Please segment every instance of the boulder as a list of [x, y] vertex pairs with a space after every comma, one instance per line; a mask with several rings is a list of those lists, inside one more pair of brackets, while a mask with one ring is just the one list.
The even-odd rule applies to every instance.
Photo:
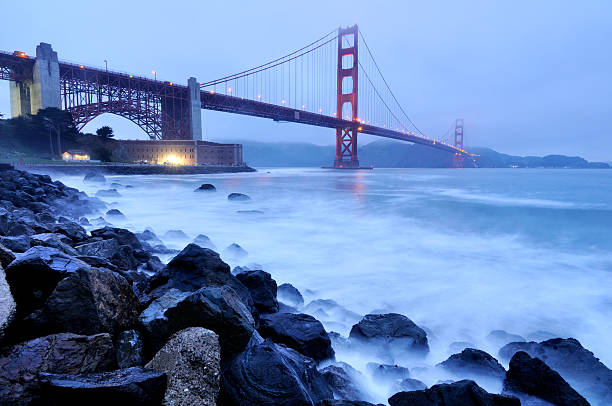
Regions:
[[30, 241], [30, 246], [43, 246], [55, 248], [69, 255], [75, 256], [79, 254], [77, 252], [70, 244], [74, 243], [70, 238], [63, 234], [57, 233], [43, 233], [41, 234], [36, 234], [31, 236]]
[[92, 237], [98, 237], [104, 240], [109, 240], [113, 239], [117, 241], [121, 245], [125, 245], [135, 250], [142, 250], [142, 246], [135, 234], [128, 230], [119, 228], [109, 227], [108, 226], [100, 229], [92, 230], [91, 233]]
[[148, 244], [152, 245], [156, 245], [163, 244], [163, 243], [152, 230], [148, 229], [146, 229], [141, 233], [137, 233], [135, 234], [139, 241], [148, 243]]
[[29, 404], [37, 400], [40, 396], [40, 388], [39, 373], [46, 372], [76, 374], [110, 370], [115, 368], [115, 358], [112, 340], [109, 334], [100, 334], [92, 336], [85, 336], [67, 333], [62, 333], [39, 338], [4, 349], [0, 355], [0, 399], [7, 404]]
[[73, 374], [41, 373], [43, 395], [46, 401], [56, 405], [119, 405], [148, 405], [161, 404], [166, 387], [166, 377], [164, 373], [148, 370], [141, 367], [134, 367], [114, 371], [72, 375]]
[[382, 383], [388, 383], [394, 381], [410, 378], [410, 374], [409, 369], [401, 366], [395, 365], [388, 365], [371, 362], [366, 365], [367, 371], [371, 374], [372, 378], [375, 382]]
[[197, 245], [203, 248], [208, 248], [213, 250], [216, 248], [214, 244], [207, 235], [199, 234], [200, 235], [196, 236], [192, 243]]
[[105, 240], [97, 241], [77, 246], [75, 248], [80, 256], [94, 257], [98, 257], [106, 259], [120, 269], [126, 270], [137, 269], [139, 262], [134, 255], [134, 251], [130, 246], [124, 245], [120, 245], [118, 241], [114, 239], [107, 239]]
[[394, 382], [391, 388], [391, 394], [399, 392], [407, 392], [427, 389], [427, 385], [421, 381], [416, 379], [407, 378]]
[[145, 329], [154, 352], [158, 351], [172, 334], [187, 327], [202, 327], [212, 330], [220, 336], [224, 354], [234, 353], [242, 350], [251, 338], [254, 328], [254, 321], [251, 314], [230, 286], [210, 286], [190, 293], [172, 289], [159, 299], [155, 300], [140, 316], [140, 321]]
[[121, 195], [116, 189], [112, 188], [108, 189], [102, 190], [100, 190], [96, 192], [95, 196], [99, 198], [108, 198], [121, 197]]
[[367, 315], [358, 323], [353, 326], [349, 335], [349, 340], [353, 343], [369, 345], [375, 346], [378, 352], [383, 355], [388, 356], [393, 360], [405, 357], [424, 357], [429, 351], [429, 347], [426, 332], [405, 316], [394, 313], [386, 314], [371, 314]]
[[465, 341], [457, 341], [450, 343], [448, 349], [448, 353], [453, 354], [459, 353], [465, 349], [468, 348], [474, 348], [476, 347], [473, 343]]
[[16, 257], [14, 253], [12, 251], [1, 244], [0, 245], [0, 265], [4, 268], [6, 268]]
[[139, 366], [143, 364], [143, 342], [140, 333], [135, 330], [127, 330], [118, 334], [115, 340], [115, 344], [117, 364], [120, 369], [127, 368], [135, 366]]
[[421, 390], [396, 393], [388, 399], [390, 406], [498, 406], [520, 406], [521, 404], [518, 398], [488, 393], [474, 382], [469, 380], [464, 380], [448, 384], [437, 384], [426, 390]]
[[517, 351], [524, 351], [532, 357], [536, 357], [545, 362], [548, 366], [561, 375], [568, 383], [591, 403], [605, 405], [612, 404], [612, 370], [608, 369], [593, 353], [583, 347], [578, 340], [571, 338], [566, 339], [557, 338], [540, 342], [510, 343], [502, 348], [499, 353], [501, 360], [509, 360]]
[[10, 218], [10, 214], [9, 211], [2, 207], [0, 207], [0, 235], [4, 235], [8, 231]]
[[466, 379], [472, 379], [476, 380], [481, 377], [502, 380], [505, 378], [506, 372], [503, 366], [493, 357], [487, 353], [477, 349], [469, 348], [463, 350], [461, 353], [452, 355], [447, 360], [437, 365], [459, 377]]
[[[314, 406], [377, 406], [371, 403], [363, 401], [351, 400], [326, 399], [319, 402]], [[378, 406], [383, 406], [379, 404]]]
[[304, 300], [299, 290], [289, 283], [285, 283], [278, 286], [277, 291], [278, 300], [288, 305], [298, 308], [304, 305]]
[[230, 201], [248, 201], [252, 199], [248, 196], [248, 195], [240, 193], [230, 193], [227, 198]]
[[88, 270], [80, 269], [74, 272], [59, 282], [42, 307], [27, 317], [24, 322], [24, 329], [32, 334], [48, 334], [62, 332], [68, 332], [80, 334], [93, 334], [105, 332], [115, 334], [133, 327], [137, 325], [139, 304], [138, 300], [127, 280], [120, 275], [110, 270], [93, 268]]
[[87, 183], [102, 183], [106, 182], [106, 178], [101, 173], [93, 172], [89, 172], [84, 176], [83, 181]]
[[522, 336], [515, 334], [509, 333], [504, 330], [493, 330], [485, 338], [487, 342], [496, 347], [500, 348], [506, 344], [513, 342], [525, 342], [526, 340]]
[[30, 247], [30, 239], [29, 235], [21, 235], [17, 236], [0, 236], [0, 243], [7, 248], [14, 252], [21, 253], [26, 252]]
[[358, 401], [370, 400], [370, 396], [361, 389], [366, 385], [365, 384], [364, 378], [359, 371], [356, 370], [346, 363], [338, 362], [321, 369], [320, 372], [331, 389], [335, 399]]
[[265, 314], [260, 317], [260, 326], [258, 330], [262, 337], [269, 338], [278, 343], [284, 344], [317, 361], [333, 358], [335, 353], [332, 348], [330, 339], [322, 324], [312, 316], [305, 314], [279, 313]]
[[[360, 321], [362, 317], [358, 314], [351, 311], [342, 306], [333, 300], [327, 299], [317, 299], [310, 302], [304, 307], [303, 312], [310, 314], [324, 323], [340, 323], [342, 328], [343, 329]], [[334, 327], [335, 330], [340, 328]]]
[[163, 239], [180, 240], [188, 240], [189, 238], [190, 237], [181, 230], [169, 230], [164, 234]]
[[249, 291], [255, 307], [260, 313], [273, 313], [278, 311], [277, 290], [277, 283], [272, 279], [270, 274], [264, 271], [258, 270], [253, 271], [246, 271], [236, 274], [236, 277]]
[[106, 212], [106, 216], [110, 217], [114, 220], [126, 219], [126, 217], [120, 210], [116, 209], [111, 209]]
[[199, 192], [203, 192], [201, 191], [208, 192], [216, 192], [216, 189], [214, 185], [208, 183], [204, 183], [206, 184], [203, 184], [194, 191]]
[[75, 242], [79, 242], [85, 240], [87, 237], [87, 233], [85, 229], [77, 223], [69, 220], [64, 222], [54, 225], [53, 230], [54, 233], [59, 233], [63, 234], [68, 237]]
[[198, 327], [191, 327], [175, 333], [146, 366], [147, 368], [167, 374], [167, 387], [164, 397], [164, 404], [171, 405], [215, 406], [220, 387], [220, 348], [218, 336], [212, 331]]
[[317, 370], [315, 361], [302, 355], [291, 349], [268, 340], [262, 343], [253, 342], [244, 351], [233, 358], [224, 371], [221, 397], [218, 404], [226, 406], [257, 405], [284, 405], [307, 406], [325, 399], [332, 399], [333, 395], [324, 378]]
[[4, 332], [12, 321], [15, 315], [16, 309], [16, 304], [11, 293], [10, 288], [7, 282], [5, 277], [5, 273], [3, 268], [0, 264], [0, 342], [4, 336]]
[[248, 252], [245, 250], [239, 245], [235, 243], [233, 243], [224, 249], [223, 254], [223, 256], [231, 259], [238, 260], [244, 259], [247, 255], [248, 257]]
[[504, 393], [514, 394], [519, 397], [522, 393], [537, 397], [558, 406], [589, 406], [589, 403], [564, 380], [557, 372], [553, 370], [538, 358], [532, 358], [526, 352], [518, 351], [512, 358], [509, 365], [509, 369], [504, 382]]
[[11, 288], [14, 298], [17, 303], [17, 311], [22, 315], [28, 314], [40, 307], [55, 288], [58, 282], [70, 274], [80, 270], [87, 270], [91, 269], [88, 264], [74, 257], [68, 255], [54, 248], [37, 246], [19, 255], [6, 269], [6, 278]]

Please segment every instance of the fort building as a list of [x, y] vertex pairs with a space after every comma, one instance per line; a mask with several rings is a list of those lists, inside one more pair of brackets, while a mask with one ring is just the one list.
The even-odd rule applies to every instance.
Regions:
[[242, 144], [223, 144], [205, 141], [195, 140], [121, 140], [120, 143], [124, 146], [130, 160], [137, 163], [158, 164], [188, 165], [243, 166], [242, 149]]

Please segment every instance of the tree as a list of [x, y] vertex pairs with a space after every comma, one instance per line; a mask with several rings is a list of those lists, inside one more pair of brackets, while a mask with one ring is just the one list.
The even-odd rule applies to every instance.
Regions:
[[96, 132], [97, 135], [104, 138], [110, 138], [114, 136], [113, 130], [111, 127], [107, 126], [102, 126], [104, 127], [99, 128]]

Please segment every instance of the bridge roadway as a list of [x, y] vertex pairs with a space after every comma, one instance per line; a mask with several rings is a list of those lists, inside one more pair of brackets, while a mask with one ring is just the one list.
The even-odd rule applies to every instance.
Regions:
[[[470, 157], [469, 153], [442, 142], [414, 134], [341, 119], [333, 117], [301, 110], [238, 97], [201, 90], [200, 95], [202, 109], [266, 118], [278, 121], [290, 122], [328, 128], [347, 128], [352, 126], [357, 128], [359, 133], [405, 141], [423, 145], [463, 156]], [[187, 86], [176, 84], [172, 82], [160, 81], [135, 75], [59, 61], [60, 79], [68, 72], [83, 72], [83, 79], [86, 80], [88, 74], [96, 74], [101, 82], [128, 83], [130, 87], [145, 86], [150, 89], [162, 89], [176, 93], [188, 92]], [[36, 59], [22, 54], [22, 56], [0, 51], [0, 80], [23, 80], [29, 76]]]

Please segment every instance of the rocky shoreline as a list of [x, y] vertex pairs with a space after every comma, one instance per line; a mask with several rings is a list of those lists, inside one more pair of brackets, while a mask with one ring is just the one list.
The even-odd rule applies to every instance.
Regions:
[[253, 172], [256, 170], [247, 166], [224, 166], [184, 165], [159, 165], [137, 164], [101, 164], [97, 165], [79, 164], [56, 164], [52, 165], [38, 164], [23, 166], [16, 166], [17, 169], [24, 170], [34, 173], [39, 173], [44, 174], [51, 173], [65, 175], [85, 175], [93, 171], [104, 174], [111, 175], [180, 175], [203, 174], [232, 173]]
[[[104, 202], [43, 175], [0, 168], [0, 405], [48, 404], [53, 405], [91, 404], [240, 405], [373, 405], [383, 391], [390, 406], [612, 405], [612, 372], [574, 338], [553, 338], [537, 342], [496, 330], [489, 335], [500, 351], [491, 355], [466, 343], [453, 343], [453, 355], [436, 366], [426, 363], [433, 332], [396, 313], [355, 315], [331, 300], [318, 299], [306, 304], [300, 291], [288, 283], [278, 286], [272, 275], [260, 269], [230, 268], [213, 249], [211, 239], [202, 235], [175, 254], [150, 230], [139, 233], [111, 226], [114, 214]], [[365, 372], [335, 358], [337, 352], [374, 355], [382, 363], [368, 363]], [[325, 329], [320, 320], [332, 314], [340, 314], [353, 325], [347, 337]], [[431, 376], [448, 377], [430, 386], [422, 381]], [[155, 255], [176, 254], [166, 265]], [[211, 184], [198, 189], [201, 194], [215, 189]], [[89, 181], [105, 182], [102, 176], [88, 176]], [[239, 254], [241, 247], [227, 247]]]

